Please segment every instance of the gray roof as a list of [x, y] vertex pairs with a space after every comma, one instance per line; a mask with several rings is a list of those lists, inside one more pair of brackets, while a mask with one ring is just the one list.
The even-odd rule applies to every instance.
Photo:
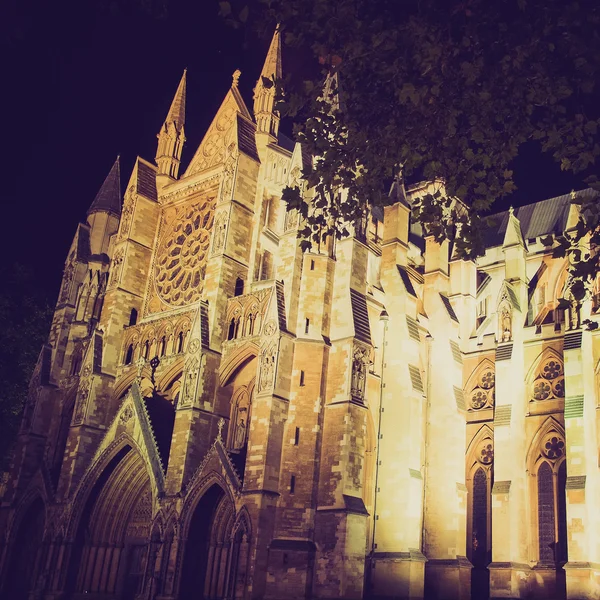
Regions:
[[121, 210], [120, 175], [120, 167], [119, 158], [118, 156], [91, 205], [87, 213], [88, 215], [94, 212], [108, 212], [120, 217]]
[[[571, 201], [572, 194], [566, 194], [560, 196], [540, 201], [517, 208], [514, 213], [520, 222], [523, 235], [526, 240], [552, 234], [559, 234], [564, 232], [566, 228]], [[485, 235], [487, 247], [502, 246], [509, 218], [509, 211], [504, 211], [493, 215], [495, 223]], [[575, 196], [584, 198], [593, 196], [597, 193], [589, 188], [575, 192]]]

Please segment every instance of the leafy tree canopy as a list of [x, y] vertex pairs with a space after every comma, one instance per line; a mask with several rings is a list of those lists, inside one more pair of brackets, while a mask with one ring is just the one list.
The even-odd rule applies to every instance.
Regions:
[[[535, 140], [560, 163], [561, 168], [581, 177], [581, 183], [600, 190], [595, 164], [600, 153], [598, 76], [600, 63], [600, 7], [595, 0], [402, 0], [236, 0], [220, 3], [221, 14], [233, 23], [272, 28], [278, 22], [285, 44], [308, 53], [311, 62], [321, 67], [299, 80], [293, 72], [282, 81], [275, 81], [282, 116], [294, 119], [296, 136], [316, 158], [313, 166], [303, 173], [314, 193], [309, 207], [297, 189], [285, 189], [284, 198], [305, 217], [304, 240], [347, 235], [347, 224], [365, 215], [373, 207], [387, 204], [390, 181], [398, 177], [444, 182], [437, 192], [425, 195], [414, 209], [415, 216], [437, 240], [453, 239], [460, 257], [470, 258], [482, 252], [489, 212], [494, 202], [516, 189], [510, 166], [524, 143]], [[585, 284], [597, 270], [598, 258], [581, 249], [585, 242], [600, 243], [598, 202], [593, 198], [583, 202], [581, 220], [575, 230], [554, 240], [556, 254], [570, 252], [577, 300], [584, 296]]]
[[0, 271], [0, 278], [3, 283], [0, 299], [0, 330], [2, 334], [2, 342], [0, 351], [0, 472], [5, 465], [17, 432], [23, 407], [27, 397], [29, 381], [42, 346], [48, 335], [52, 314], [52, 310], [43, 293], [36, 284], [36, 280], [32, 271], [21, 265], [4, 266]]

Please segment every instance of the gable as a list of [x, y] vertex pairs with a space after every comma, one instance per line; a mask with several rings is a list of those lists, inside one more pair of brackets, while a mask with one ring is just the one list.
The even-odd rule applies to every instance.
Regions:
[[[231, 88], [227, 94], [187, 169], [184, 176], [189, 176], [207, 170], [224, 162], [227, 154], [227, 149], [231, 143], [237, 143], [237, 128], [238, 115], [242, 115], [251, 122], [251, 116], [236, 88]], [[243, 138], [247, 142], [247, 131]]]

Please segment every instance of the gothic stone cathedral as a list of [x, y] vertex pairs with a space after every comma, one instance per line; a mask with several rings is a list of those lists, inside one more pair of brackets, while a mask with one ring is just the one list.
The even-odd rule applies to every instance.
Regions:
[[[565, 312], [556, 302], [569, 292], [566, 262], [553, 257], [542, 239], [573, 226], [578, 216], [570, 195], [553, 198], [498, 215], [498, 226], [488, 232], [486, 253], [476, 261], [458, 260], [447, 242], [440, 245], [410, 222], [410, 204], [432, 184], [392, 188], [393, 204], [354, 228], [352, 237], [302, 253], [298, 237], [299, 216], [280, 200], [283, 186], [298, 183], [308, 156], [280, 132], [272, 91], [257, 83], [252, 114], [237, 89], [238, 73], [185, 173], [179, 174], [184, 134], [186, 80], [184, 74], [160, 133], [155, 164], [138, 157], [121, 203], [118, 162], [114, 165], [75, 234], [67, 259], [51, 330], [34, 372], [10, 469], [0, 486], [0, 595], [7, 600], [111, 599], [130, 600], [377, 598], [596, 598], [600, 598], [599, 331], [585, 331], [580, 322], [595, 317], [599, 295]], [[261, 75], [281, 75], [281, 43], [275, 34]]]

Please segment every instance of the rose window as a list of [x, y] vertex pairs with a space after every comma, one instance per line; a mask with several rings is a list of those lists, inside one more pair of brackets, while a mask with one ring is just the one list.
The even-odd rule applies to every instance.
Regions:
[[210, 239], [210, 233], [213, 222], [213, 206], [211, 201], [206, 201], [200, 205], [189, 207], [172, 222], [163, 237], [156, 264], [156, 288], [159, 296], [167, 303], [176, 306], [184, 305], [198, 300], [203, 288], [206, 260]]
[[544, 444], [543, 443], [542, 451], [545, 456], [550, 459], [557, 459], [564, 455], [565, 449], [565, 443], [557, 434], [552, 434], [547, 437]]
[[564, 382], [564, 370], [561, 361], [557, 358], [550, 358], [544, 362], [538, 372], [537, 376], [532, 385], [532, 395], [534, 400], [541, 400], [563, 398], [565, 393]]
[[480, 455], [480, 462], [486, 465], [492, 464], [494, 455], [492, 443], [488, 443], [483, 445]]
[[487, 393], [483, 390], [476, 390], [473, 394], [471, 400], [471, 404], [474, 409], [479, 409], [483, 407], [487, 402]]

